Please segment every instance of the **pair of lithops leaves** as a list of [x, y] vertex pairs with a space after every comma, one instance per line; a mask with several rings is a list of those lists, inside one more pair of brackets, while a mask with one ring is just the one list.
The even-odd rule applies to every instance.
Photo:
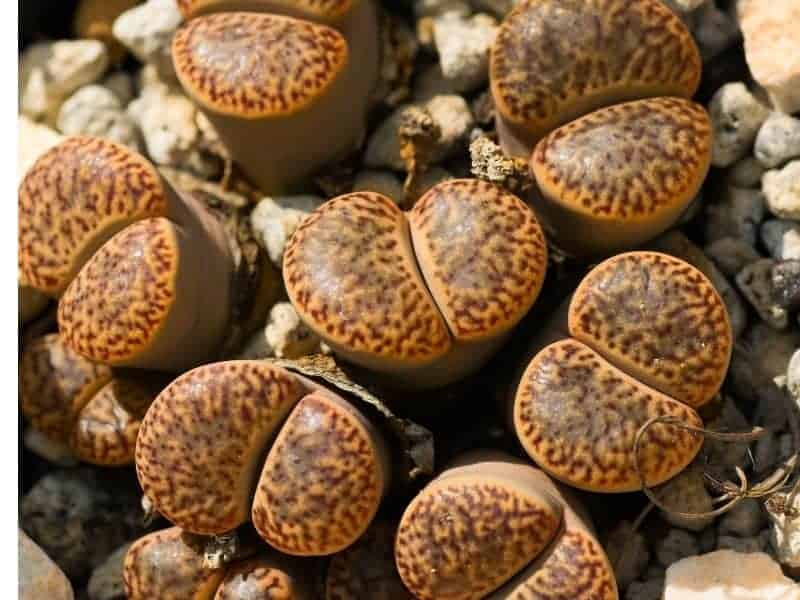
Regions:
[[393, 543], [396, 528], [386, 521], [375, 521], [354, 545], [331, 557], [327, 564], [316, 559], [291, 557], [261, 550], [255, 557], [243, 557], [219, 568], [210, 568], [204, 564], [204, 548], [208, 540], [183, 532], [176, 527], [149, 534], [132, 545], [125, 558], [123, 576], [128, 600], [150, 600], [157, 597], [163, 600], [252, 600], [270, 598], [293, 600], [414, 600], [400, 579], [394, 565]]
[[24, 283], [59, 300], [58, 323], [63, 342], [87, 359], [113, 366], [179, 371], [207, 361], [218, 352], [229, 329], [236, 295], [233, 243], [221, 220], [196, 198], [173, 187], [145, 158], [119, 144], [93, 137], [70, 137], [41, 156], [22, 180], [19, 190], [19, 270]]
[[287, 244], [282, 270], [289, 297], [303, 321], [341, 356], [354, 363], [382, 373], [384, 381], [407, 386], [436, 387], [458, 380], [481, 366], [502, 343], [535, 302], [541, 288], [547, 265], [547, 245], [535, 215], [520, 199], [497, 185], [473, 179], [457, 179], [440, 183], [424, 194], [407, 214], [401, 211], [391, 199], [376, 193], [350, 193], [328, 201], [303, 220]]
[[139, 430], [135, 455], [136, 471], [145, 495], [160, 514], [185, 531], [203, 535], [224, 534], [251, 520], [258, 534], [273, 547], [286, 554], [313, 556], [333, 554], [352, 544], [369, 526], [389, 485], [389, 454], [381, 434], [360, 411], [343, 398], [305, 378], [263, 361], [228, 361], [201, 366], [180, 376], [160, 393], [147, 412]]
[[537, 352], [522, 375], [513, 400], [513, 427], [526, 452], [543, 470], [571, 486], [595, 492], [628, 492], [661, 484], [680, 472], [694, 459], [702, 444], [702, 435], [675, 424], [701, 429], [703, 423], [696, 410], [713, 399], [724, 381], [732, 352], [733, 336], [726, 306], [708, 279], [693, 266], [666, 254], [644, 251], [621, 254], [606, 260], [589, 272], [532, 349]]
[[378, 9], [372, 0], [183, 0], [178, 3], [188, 21], [175, 35], [172, 46], [173, 64], [183, 88], [210, 120], [233, 159], [264, 193], [275, 193], [299, 186], [309, 175], [355, 150], [363, 141], [370, 100], [378, 79], [380, 54]]
[[476, 451], [463, 456], [426, 486], [407, 507], [399, 524], [395, 544], [395, 558], [398, 571], [407, 588], [420, 600], [536, 599], [617, 600], [618, 594], [612, 567], [594, 533], [588, 516], [574, 497], [558, 486], [542, 471], [504, 454], [494, 451]]
[[699, 190], [710, 166], [711, 136], [710, 119], [703, 107], [689, 100], [699, 85], [702, 62], [691, 35], [678, 17], [659, 0], [523, 0], [506, 16], [491, 50], [490, 75], [498, 135], [505, 153], [530, 160], [530, 169], [538, 185], [532, 201], [556, 244], [567, 252], [579, 255], [608, 254], [637, 246], [663, 232], [679, 219]]
[[141, 420], [158, 391], [158, 381], [140, 376], [135, 378], [114, 376], [109, 367], [89, 361], [64, 344], [58, 334], [49, 334], [35, 340], [23, 350], [19, 372], [19, 390], [22, 413], [29, 419], [32, 427], [57, 444], [69, 447], [74, 456], [83, 461], [104, 466], [133, 465], [136, 440]]

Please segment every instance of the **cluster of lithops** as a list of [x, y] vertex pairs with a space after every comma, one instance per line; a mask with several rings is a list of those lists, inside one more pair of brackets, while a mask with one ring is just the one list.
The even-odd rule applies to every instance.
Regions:
[[391, 199], [376, 193], [352, 193], [332, 199], [310, 214], [298, 227], [287, 245], [282, 269], [289, 297], [304, 322], [341, 356], [354, 363], [384, 374], [388, 380], [419, 387], [436, 387], [459, 379], [481, 366], [502, 343], [535, 302], [543, 282], [547, 261], [547, 246], [535, 215], [520, 199], [500, 187], [486, 182], [465, 179], [442, 182], [426, 193], [405, 215]]
[[191, 20], [175, 34], [172, 47], [174, 68], [188, 96], [194, 100], [211, 121], [235, 161], [264, 192], [271, 193], [300, 185], [309, 175], [355, 150], [363, 141], [370, 98], [378, 78], [379, 37], [377, 9], [371, 0], [298, 1], [274, 0], [184, 0], [179, 3], [182, 13]]
[[618, 596], [613, 570], [581, 507], [541, 471], [499, 452], [471, 453], [443, 472], [423, 489], [407, 508], [399, 525], [395, 545], [396, 565], [404, 584], [420, 600], [457, 599], [461, 600], [559, 598], [616, 600]]
[[160, 393], [142, 421], [136, 448], [136, 467], [142, 489], [158, 512], [185, 531], [205, 535], [224, 534], [251, 520], [258, 534], [277, 550], [292, 555], [328, 555], [349, 546], [367, 529], [389, 484], [388, 454], [381, 435], [355, 407], [339, 396], [308, 380], [262, 361], [230, 361], [201, 366], [179, 377]]
[[19, 388], [22, 412], [31, 422], [32, 427], [54, 442], [68, 446], [77, 459], [103, 466], [133, 465], [136, 440], [141, 420], [157, 392], [156, 382], [140, 379], [115, 377], [107, 366], [91, 362], [70, 349], [57, 334], [50, 334], [35, 340], [23, 350], [19, 372]]
[[178, 371], [209, 360], [220, 347], [227, 332], [233, 306], [235, 265], [230, 242], [221, 221], [194, 197], [175, 190], [146, 159], [123, 146], [98, 138], [73, 136], [42, 155], [25, 176], [19, 188], [19, 269], [22, 281], [30, 288], [59, 299], [58, 327], [65, 343], [87, 359], [109, 365]]
[[697, 193], [708, 171], [711, 157], [711, 126], [704, 108], [688, 100], [695, 92], [700, 81], [701, 62], [697, 47], [680, 19], [658, 0], [523, 0], [505, 19], [492, 48], [490, 66], [491, 90], [496, 108], [496, 123], [500, 142], [506, 153], [530, 160], [530, 169], [539, 189], [533, 200], [559, 248], [576, 255], [604, 254], [633, 247], [658, 235], [676, 222]]
[[[669, 423], [656, 423], [641, 434], [639, 451], [634, 458], [634, 445], [641, 428], [653, 417], [670, 417], [689, 427], [702, 427], [702, 420], [695, 410], [714, 398], [725, 378], [734, 342], [726, 307], [712, 285], [700, 271], [675, 257], [653, 252], [633, 252], [615, 256], [594, 268], [584, 279], [570, 299], [566, 337], [542, 348], [527, 366], [516, 392], [513, 407], [513, 426], [525, 450], [540, 467], [559, 480], [582, 489], [599, 492], [625, 492], [663, 483], [689, 465], [704, 441], [700, 435]], [[634, 460], [641, 468], [641, 480]]]

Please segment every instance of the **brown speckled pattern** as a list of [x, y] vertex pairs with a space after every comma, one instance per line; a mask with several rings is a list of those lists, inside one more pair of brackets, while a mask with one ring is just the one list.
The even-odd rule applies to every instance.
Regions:
[[211, 600], [224, 574], [224, 569], [212, 570], [203, 568], [203, 541], [181, 532], [180, 528], [174, 527], [149, 534], [136, 541], [130, 548], [125, 557], [123, 571], [123, 579], [127, 600]]
[[668, 255], [652, 252], [633, 252], [615, 256], [602, 263], [588, 274], [577, 289], [570, 306], [569, 326], [571, 335], [587, 344], [628, 374], [693, 407], [699, 407], [707, 402], [716, 394], [726, 375], [733, 344], [732, 330], [724, 303], [712, 285], [702, 273], [687, 263]]
[[604, 551], [598, 542], [584, 530], [572, 528], [559, 535], [553, 548], [548, 550], [548, 555], [541, 563], [533, 576], [526, 579], [502, 597], [506, 600], [618, 600], [618, 593], [612, 568]]
[[217, 534], [231, 530], [248, 519], [252, 495], [267, 445], [291, 408], [306, 391], [298, 380], [287, 372], [259, 361], [229, 361], [202, 366], [182, 375], [161, 392], [148, 411], [141, 426], [136, 449], [136, 468], [143, 491], [166, 518], [186, 530], [202, 534]]
[[414, 600], [414, 596], [405, 588], [395, 566], [394, 557], [394, 539], [396, 527], [386, 522], [379, 521], [373, 523], [357, 542], [345, 550], [333, 556], [327, 571], [325, 600]]
[[354, 0], [177, 0], [178, 5], [184, 17], [191, 17], [200, 11], [205, 12], [229, 10], [228, 6], [232, 4], [238, 6], [247, 4], [247, 10], [256, 11], [262, 3], [266, 11], [279, 13], [283, 6], [293, 11], [301, 11], [308, 14], [308, 18], [334, 19], [346, 14], [353, 6]]
[[709, 116], [701, 105], [680, 98], [655, 98], [615, 105], [591, 113], [552, 132], [537, 144], [531, 160], [531, 167], [542, 192], [572, 210], [601, 219], [638, 219], [654, 217], [666, 211], [673, 212], [682, 208], [695, 196], [708, 170], [711, 154], [711, 128]]
[[547, 249], [543, 233], [533, 213], [519, 198], [494, 184], [474, 179], [463, 179], [444, 182], [434, 187], [417, 202], [408, 216], [415, 248], [423, 274], [456, 339], [460, 340], [486, 337], [506, 331], [515, 325], [533, 304], [541, 288], [547, 262]]
[[699, 85], [701, 62], [697, 47], [680, 19], [658, 0], [523, 0], [504, 20], [492, 49], [490, 64], [491, 88], [497, 109], [503, 117], [538, 138], [555, 127], [591, 110], [620, 101], [659, 95], [691, 97]]
[[31, 422], [34, 428], [56, 441], [67, 442], [79, 413], [84, 406], [99, 389], [112, 378], [111, 370], [105, 366], [90, 362], [65, 345], [58, 334], [48, 334], [27, 345], [22, 354], [19, 370], [19, 392], [22, 412]]
[[[131, 381], [114, 380], [105, 385], [88, 403], [81, 411], [72, 433], [70, 444], [75, 455], [82, 461], [104, 466], [117, 466], [133, 464], [136, 441], [139, 428], [147, 407], [155, 397], [150, 390]], [[123, 404], [128, 407], [139, 406], [140, 410], [131, 413]]]
[[348, 45], [340, 33], [330, 27], [292, 18], [263, 14], [233, 12], [198, 17], [179, 29], [173, 40], [172, 53], [176, 71], [185, 89], [205, 106], [215, 112], [249, 118], [286, 116], [307, 108], [325, 93], [344, 68], [348, 60]]
[[542, 551], [555, 534], [561, 522], [561, 515], [545, 497], [521, 490], [508, 481], [452, 475], [445, 480], [431, 483], [414, 499], [405, 512], [399, 526], [395, 547], [396, 564], [401, 577], [408, 588], [419, 600], [477, 600], [501, 585]]
[[353, 543], [365, 530], [373, 519], [381, 500], [386, 478], [378, 448], [362, 422], [338, 400], [316, 392], [302, 399], [294, 409], [269, 452], [253, 502], [252, 521], [259, 534], [271, 545], [282, 552], [295, 555], [322, 555], [334, 553]]
[[157, 335], [172, 307], [179, 260], [176, 226], [164, 218], [142, 220], [128, 227], [113, 237], [89, 260], [69, 287], [59, 303], [58, 314], [59, 328], [66, 343], [86, 357], [111, 365], [118, 364], [143, 351]]
[[[297, 589], [297, 584], [291, 575], [275, 565], [273, 561], [261, 557], [238, 562], [228, 568], [225, 578], [214, 596], [214, 600], [311, 600], [302, 591]], [[303, 576], [310, 576], [306, 571]]]
[[411, 362], [428, 362], [445, 354], [451, 346], [448, 330], [417, 270], [404, 215], [390, 199], [376, 193], [354, 193], [338, 197], [324, 204], [305, 219], [288, 242], [284, 256], [283, 273], [289, 297], [303, 320], [322, 337], [353, 351], [388, 359]]
[[[515, 399], [514, 412], [515, 429], [526, 452], [548, 473], [572, 486], [592, 491], [611, 492], [633, 491], [640, 487], [632, 459], [633, 444], [637, 431], [649, 418], [666, 415], [676, 417], [688, 425], [702, 428], [702, 421], [691, 408], [644, 385], [621, 372], [584, 344], [573, 339], [566, 339], [547, 346], [531, 361], [522, 377]], [[658, 485], [680, 472], [696, 455], [702, 443], [701, 436], [663, 423], [650, 427], [642, 440], [639, 456], [643, 474], [648, 485]]]
[[164, 215], [168, 206], [162, 182], [156, 170], [147, 160], [123, 146], [104, 139], [80, 136], [68, 138], [41, 156], [27, 173], [20, 185], [18, 198], [19, 220], [18, 224], [19, 268], [22, 280], [32, 287], [51, 295], [61, 294], [80, 267], [94, 249], [130, 221]]

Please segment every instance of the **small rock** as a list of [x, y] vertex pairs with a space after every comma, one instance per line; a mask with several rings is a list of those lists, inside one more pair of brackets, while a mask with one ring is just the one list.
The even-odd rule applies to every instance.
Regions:
[[471, 82], [445, 78], [440, 64], [436, 64], [423, 68], [414, 80], [414, 84], [413, 95], [416, 102], [423, 102], [437, 95], [460, 94], [469, 91]]
[[425, 17], [436, 17], [448, 14], [467, 16], [473, 12], [467, 0], [415, 0], [414, 5], [414, 14], [417, 19]]
[[739, 502], [728, 512], [722, 517], [719, 526], [719, 535], [730, 534], [740, 537], [754, 536], [765, 526], [765, 516], [761, 508], [761, 503], [755, 499], [744, 499]]
[[434, 19], [433, 30], [434, 42], [439, 55], [439, 61], [444, 79], [459, 81], [458, 88], [468, 91], [484, 85], [488, 79], [488, 68], [489, 50], [497, 34], [498, 26], [494, 18], [484, 14], [479, 14], [467, 19], [452, 12]]
[[771, 219], [762, 223], [760, 230], [760, 236], [763, 243], [770, 253], [772, 257], [778, 260], [791, 259], [800, 259], [800, 224], [787, 220], [775, 219]]
[[153, 64], [162, 76], [169, 78], [175, 78], [171, 54], [171, 44], [174, 33], [182, 22], [182, 16], [175, 0], [150, 0], [126, 11], [117, 18], [113, 25], [113, 35], [142, 62]]
[[754, 248], [740, 238], [728, 237], [724, 237], [716, 240], [705, 247], [704, 251], [711, 258], [722, 273], [729, 277], [735, 276], [744, 266], [761, 258]]
[[774, 467], [778, 461], [778, 438], [773, 432], [768, 430], [763, 436], [756, 441], [753, 454], [755, 463], [754, 470], [758, 473], [765, 473]]
[[63, 572], [38, 545], [27, 536], [22, 530], [18, 530], [18, 600], [73, 600], [74, 596], [72, 586]]
[[674, 563], [686, 557], [698, 554], [699, 550], [697, 539], [690, 533], [682, 529], [672, 529], [661, 539], [656, 541], [654, 549], [657, 559], [665, 568]]
[[700, 532], [697, 536], [700, 553], [706, 553], [715, 550], [717, 545], [717, 529], [714, 527], [708, 527]]
[[691, 30], [699, 49], [703, 61], [707, 62], [715, 57], [737, 42], [740, 38], [740, 33], [737, 22], [725, 12], [716, 7], [714, 2], [708, 2], [698, 9], [693, 19]]
[[773, 112], [760, 128], [755, 141], [754, 155], [765, 168], [771, 168], [778, 167], [792, 159], [800, 157], [800, 120], [779, 112]]
[[800, 111], [800, 4], [795, 0], [749, 0], [737, 2], [738, 19], [744, 38], [745, 56], [753, 78], [766, 89], [771, 102], [776, 109], [788, 114]]
[[56, 465], [63, 467], [72, 467], [77, 465], [78, 461], [69, 446], [63, 443], [51, 439], [42, 433], [32, 427], [28, 427], [25, 431], [24, 436], [24, 444], [26, 448], [38, 456]]
[[727, 181], [731, 186], [749, 188], [760, 186], [763, 173], [765, 169], [761, 163], [753, 156], [748, 156], [738, 161], [730, 167], [727, 173]]
[[88, 85], [79, 89], [61, 105], [56, 126], [64, 135], [88, 135], [106, 138], [127, 146], [136, 151], [141, 151], [140, 133], [134, 120], [124, 112], [122, 105], [116, 95], [105, 87], [98, 85]]
[[22, 54], [19, 67], [20, 111], [36, 121], [45, 121], [49, 124], [54, 124], [60, 105], [69, 95], [80, 87], [97, 81], [103, 74], [108, 66], [109, 60], [105, 44], [96, 40], [64, 40], [53, 42], [44, 42], [30, 45]]
[[41, 478], [22, 499], [20, 505], [20, 522], [25, 530], [71, 578], [81, 578], [106, 559], [111, 552], [125, 542], [139, 536], [143, 531], [139, 489], [134, 477], [129, 472], [81, 468], [53, 471]]
[[775, 329], [785, 329], [788, 324], [788, 314], [785, 308], [779, 305], [774, 299], [775, 293], [772, 281], [772, 268], [777, 263], [772, 259], [761, 259], [746, 266], [737, 274], [736, 279], [737, 286], [744, 296], [756, 310], [764, 321]]
[[[668, 507], [678, 512], [701, 513], [713, 510], [712, 498], [706, 489], [702, 469], [691, 465], [675, 477], [654, 490], [658, 498]], [[714, 517], [707, 517], [703, 519], [687, 519], [662, 510], [661, 515], [663, 519], [674, 526], [694, 531], [701, 531], [713, 522]]]
[[281, 269], [286, 243], [304, 217], [325, 202], [319, 196], [307, 195], [303, 196], [267, 197], [260, 201], [250, 215], [250, 221], [256, 240], [266, 251], [272, 263]]
[[302, 321], [291, 303], [287, 302], [280, 302], [272, 306], [265, 330], [266, 343], [273, 349], [276, 357], [293, 359], [308, 355], [319, 351], [319, 339]]
[[135, 83], [132, 75], [124, 71], [116, 71], [107, 76], [102, 82], [102, 86], [110, 90], [117, 98], [123, 107], [128, 105], [135, 95]]
[[789, 260], [776, 263], [772, 269], [772, 279], [773, 301], [783, 308], [789, 311], [794, 311], [800, 308], [800, 260]]
[[760, 536], [739, 537], [728, 535], [720, 535], [717, 540], [717, 550], [727, 549], [742, 553], [762, 552], [766, 547], [767, 540]]
[[389, 171], [367, 170], [359, 172], [355, 179], [352, 190], [353, 192], [362, 191], [369, 191], [382, 194], [390, 198], [397, 204], [403, 204], [405, 195], [403, 185], [394, 173]]
[[[705, 471], [717, 474], [716, 472], [727, 467], [744, 466], [749, 445], [746, 441], [733, 443], [720, 441], [707, 438], [703, 445], [702, 452], [705, 457]], [[707, 423], [706, 427], [711, 430], [734, 432], [750, 431], [751, 427], [731, 397], [725, 395], [719, 414]]]
[[659, 579], [649, 579], [645, 581], [635, 581], [630, 584], [627, 589], [624, 596], [625, 600], [661, 600], [664, 587], [664, 578]]
[[518, 4], [520, 0], [472, 0], [472, 3], [476, 10], [490, 13], [500, 19], [506, 16], [508, 12]]
[[800, 402], [800, 348], [792, 355], [787, 368], [786, 381], [787, 389], [792, 396]]
[[124, 58], [125, 50], [114, 38], [112, 32], [112, 26], [114, 21], [121, 13], [137, 4], [139, 0], [80, 0], [73, 16], [73, 30], [75, 37], [96, 39], [102, 41], [108, 48], [111, 61], [118, 64]]
[[779, 562], [793, 569], [800, 569], [800, 495], [780, 493], [773, 496], [778, 502], [768, 508], [768, 515], [771, 521], [770, 534], [770, 541]]
[[758, 101], [741, 82], [727, 83], [715, 93], [710, 102], [709, 109], [713, 129], [712, 164], [718, 167], [727, 167], [745, 156], [750, 149], [760, 127], [769, 115], [769, 109]]
[[467, 103], [460, 95], [440, 95], [420, 104], [408, 105], [399, 108], [388, 117], [375, 131], [369, 139], [364, 157], [365, 166], [376, 168], [390, 168], [397, 171], [403, 171], [405, 167], [400, 151], [400, 141], [398, 132], [403, 119], [403, 112], [411, 106], [419, 108], [427, 112], [441, 133], [430, 153], [431, 164], [436, 164], [461, 149], [470, 131], [474, 125], [474, 119]]
[[264, 328], [252, 334], [250, 338], [245, 343], [241, 349], [235, 354], [235, 359], [240, 360], [257, 360], [274, 357], [275, 355], [274, 349], [267, 342]]
[[800, 600], [800, 586], [784, 576], [778, 564], [766, 554], [758, 552], [754, 553], [740, 553], [730, 550], [720, 550], [707, 554], [686, 558], [670, 566], [666, 571], [664, 600]]
[[633, 531], [632, 524], [627, 521], [621, 521], [609, 535], [606, 545], [606, 551], [615, 573], [619, 587], [624, 588], [631, 582], [639, 578], [647, 565], [650, 555], [644, 535], [638, 531]]
[[762, 184], [767, 208], [776, 216], [787, 219], [800, 220], [800, 160], [793, 160], [781, 169], [768, 171], [763, 175]]
[[133, 542], [122, 545], [116, 550], [100, 565], [94, 569], [88, 583], [88, 595], [90, 600], [125, 600], [126, 596], [123, 580], [123, 567], [126, 554]]
[[24, 115], [20, 115], [18, 119], [17, 163], [18, 182], [20, 182], [30, 168], [42, 154], [62, 141], [63, 137], [56, 131], [45, 125], [36, 123]]
[[726, 186], [717, 201], [708, 204], [706, 209], [707, 219], [705, 227], [706, 241], [710, 243], [724, 237], [740, 238], [749, 245], [754, 247], [757, 239], [758, 226], [765, 216], [764, 195], [758, 190]]

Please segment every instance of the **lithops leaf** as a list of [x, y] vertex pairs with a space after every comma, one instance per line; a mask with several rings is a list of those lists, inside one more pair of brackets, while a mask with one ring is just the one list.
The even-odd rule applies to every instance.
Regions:
[[[523, 374], [514, 402], [514, 425], [522, 445], [533, 460], [552, 476], [575, 487], [597, 492], [617, 492], [638, 490], [641, 486], [633, 462], [633, 447], [637, 431], [648, 419], [658, 416], [674, 416], [688, 425], [702, 428], [702, 421], [691, 408], [637, 381], [610, 364], [591, 348], [573, 338], [551, 344], [537, 354]], [[645, 480], [650, 487], [667, 480], [688, 465], [700, 449], [702, 437], [670, 425], [656, 424], [648, 429], [641, 440], [639, 458]]]
[[142, 422], [136, 448], [136, 468], [142, 488], [160, 513], [183, 529], [202, 534], [216, 534], [229, 531], [248, 520], [252, 496], [267, 446], [291, 408], [307, 391], [297, 378], [283, 370], [258, 361], [231, 361], [207, 365], [188, 372], [171, 383], [155, 400]]
[[655, 96], [691, 97], [699, 85], [701, 66], [699, 52], [690, 34], [679, 18], [659, 0], [523, 0], [504, 20], [491, 51], [490, 70], [491, 88], [502, 126], [509, 127], [528, 149], [540, 138], [556, 127], [598, 108], [623, 101]]
[[402, 580], [415, 597], [424, 600], [477, 600], [502, 585], [543, 550], [555, 535], [562, 521], [562, 509], [552, 496], [541, 491], [524, 479], [511, 478], [487, 470], [464, 468], [455, 470], [450, 474], [446, 471], [422, 490], [405, 511], [399, 526], [395, 546], [396, 564]]
[[307, 109], [327, 91], [347, 64], [349, 47], [340, 33], [330, 27], [292, 18], [267, 14], [228, 12], [195, 18], [176, 32], [172, 46], [172, 54], [176, 72], [185, 90], [204, 108], [220, 114], [251, 118], [288, 116]]
[[61, 294], [87, 259], [112, 235], [134, 220], [165, 215], [167, 211], [167, 192], [156, 170], [145, 158], [121, 145], [104, 139], [81, 136], [68, 138], [40, 157], [26, 175], [19, 187], [19, 270], [24, 283], [55, 297]]
[[64, 343], [58, 334], [49, 334], [34, 341], [23, 351], [19, 371], [19, 389], [22, 413], [30, 420], [34, 428], [55, 440], [62, 442], [68, 441], [79, 414], [95, 393], [112, 378], [111, 371], [108, 367], [94, 363], [82, 357]]
[[317, 333], [333, 345], [374, 368], [393, 366], [407, 369], [419, 364], [427, 364], [447, 353], [451, 345], [450, 334], [417, 269], [405, 216], [390, 199], [376, 193], [354, 193], [338, 197], [324, 204], [303, 221], [288, 243], [284, 257], [283, 271], [289, 297], [303, 320]]
[[123, 571], [123, 579], [128, 600], [211, 600], [224, 575], [224, 569], [206, 569], [203, 565], [203, 546], [202, 539], [183, 532], [177, 526], [149, 534], [136, 541], [130, 548], [125, 557]]
[[240, 10], [272, 12], [280, 14], [289, 14], [314, 20], [334, 20], [349, 12], [357, 2], [366, 0], [176, 0], [183, 15], [188, 18], [207, 13], [235, 10]]
[[586, 276], [576, 291], [570, 306], [569, 327], [571, 335], [587, 344], [621, 369], [641, 381], [693, 407], [698, 407], [709, 401], [719, 390], [727, 371], [733, 344], [732, 330], [725, 305], [709, 280], [698, 270], [677, 258], [654, 252], [635, 252], [616, 256], [602, 263]]
[[659, 234], [675, 222], [698, 192], [710, 165], [711, 149], [711, 128], [709, 116], [700, 105], [680, 98], [654, 98], [620, 104], [598, 110], [557, 129], [538, 142], [531, 158], [531, 168], [543, 197], [538, 206], [552, 221], [556, 242], [568, 251], [576, 247], [594, 252], [634, 246]]
[[104, 386], [81, 410], [73, 429], [70, 444], [73, 451], [80, 460], [103, 466], [113, 466], [133, 464], [136, 441], [142, 418], [155, 395], [151, 389], [132, 380], [115, 379]]
[[282, 428], [267, 457], [253, 502], [252, 521], [259, 534], [271, 545], [284, 553], [296, 555], [321, 555], [332, 554], [350, 545], [366, 530], [376, 513], [388, 481], [388, 461], [378, 435], [364, 417], [345, 401], [329, 392], [318, 391], [305, 397], [298, 403]]
[[228, 568], [225, 578], [217, 590], [214, 600], [313, 600], [311, 589], [310, 565], [292, 561], [275, 553], [269, 554], [238, 562]]
[[435, 186], [418, 201], [409, 215], [412, 240], [422, 273], [455, 339], [461, 341], [474, 341], [500, 335], [511, 329], [527, 312], [536, 300], [544, 278], [547, 261], [547, 249], [543, 233], [532, 211], [517, 197], [494, 184], [474, 179], [450, 180]]

